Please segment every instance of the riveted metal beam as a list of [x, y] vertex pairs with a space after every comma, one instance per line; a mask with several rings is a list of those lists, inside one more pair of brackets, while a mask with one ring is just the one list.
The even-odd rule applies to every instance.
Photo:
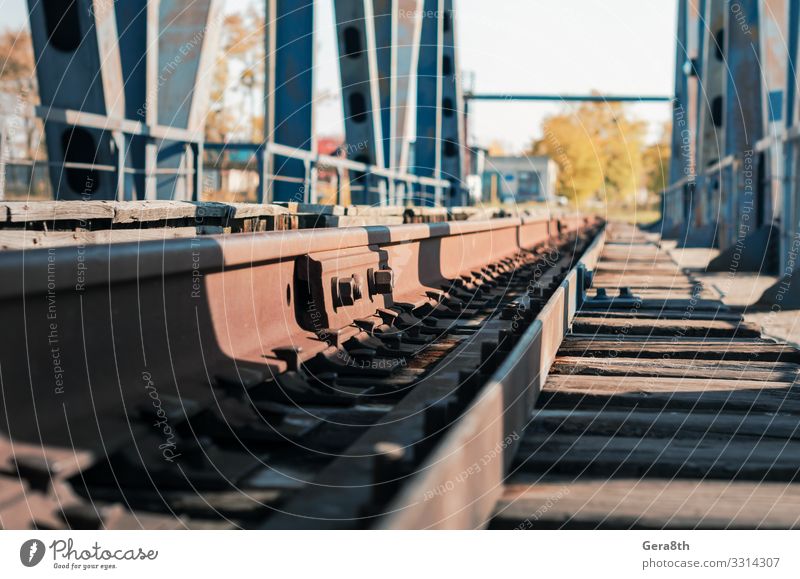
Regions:
[[[384, 146], [381, 111], [381, 95], [378, 70], [378, 56], [376, 46], [375, 21], [372, 0], [335, 0], [334, 5], [345, 124], [345, 148], [348, 158], [363, 163], [385, 167]], [[355, 204], [376, 204], [385, 202], [384, 184], [369, 174], [351, 176], [351, 198]]]
[[[720, 221], [720, 245], [722, 249], [735, 245], [738, 235], [756, 231], [757, 224], [749, 222], [757, 191], [753, 183], [755, 160], [753, 152], [757, 143], [763, 136], [763, 124], [761, 114], [761, 85], [758, 0], [728, 0], [726, 10], [726, 46], [724, 51], [726, 63], [726, 88], [724, 120], [724, 156], [733, 156], [739, 160], [739, 165], [730, 164], [722, 169], [722, 192], [724, 201]], [[750, 174], [750, 180], [745, 179], [746, 174]]]
[[[415, 76], [419, 51], [419, 38], [421, 30], [422, 0], [373, 0], [379, 85], [380, 90], [381, 126], [383, 141], [383, 154], [387, 168], [403, 171], [408, 170], [409, 141], [411, 132], [409, 111], [414, 105], [414, 97], [411, 93], [411, 78]], [[404, 204], [405, 184], [390, 183], [389, 192], [389, 204]]]
[[[68, 109], [97, 114], [120, 120], [124, 118], [125, 100], [116, 21], [113, 6], [101, 0], [76, 0], [72, 2], [29, 2], [29, 13], [40, 98], [44, 108]], [[118, 157], [125, 152], [118, 149], [120, 143], [109, 130], [86, 128], [65, 123], [47, 121], [45, 127], [51, 181], [55, 199], [116, 199], [119, 180], [117, 173]]]
[[[784, 150], [785, 178], [783, 190], [783, 213], [784, 217], [781, 221], [781, 248], [780, 271], [786, 271], [792, 260], [792, 248], [800, 234], [800, 186], [797, 181], [797, 176], [800, 172], [798, 165], [798, 148], [794, 139], [787, 139]], [[788, 24], [789, 52], [787, 71], [787, 91], [786, 126], [790, 129], [797, 126], [800, 113], [798, 109], [800, 102], [800, 92], [797, 85], [798, 81], [797, 65], [800, 60], [800, 0], [789, 0], [789, 19]]]
[[442, 18], [442, 100], [441, 104], [442, 118], [442, 140], [441, 144], [442, 176], [450, 181], [451, 185], [446, 203], [451, 206], [461, 206], [467, 203], [464, 174], [465, 158], [464, 115], [464, 104], [461, 83], [460, 64], [458, 56], [455, 17], [452, 0], [445, 0]]
[[760, 224], [769, 224], [774, 220], [779, 209], [783, 174], [783, 156], [780, 138], [785, 128], [786, 108], [786, 94], [788, 54], [787, 40], [788, 8], [788, 0], [762, 0], [759, 5], [762, 81], [762, 111], [766, 142], [762, 148], [764, 152], [765, 169], [762, 173], [764, 182], [759, 185], [765, 188], [766, 193], [762, 198], [762, 203], [757, 209], [757, 216]]
[[[221, 12], [222, 4], [216, 0], [195, 0], [188, 4], [179, 0], [160, 0], [157, 57], [157, 110], [155, 115], [159, 124], [194, 131], [201, 131], [207, 113], [213, 65], [216, 58], [222, 16]], [[194, 173], [192, 169], [201, 169], [202, 163], [193, 156], [199, 154], [202, 149], [184, 142], [163, 142], [158, 149], [158, 171], [169, 170], [177, 172], [172, 174], [158, 174], [156, 193], [157, 199], [198, 199], [202, 184], [200, 172]]]
[[[414, 150], [414, 172], [418, 175], [438, 178], [442, 176], [441, 142], [442, 138], [442, 112], [441, 108], [443, 89], [442, 83], [443, 25], [444, 0], [424, 0], [419, 58], [417, 76], [417, 95], [416, 138]], [[418, 192], [415, 199], [416, 204], [435, 205], [441, 202], [441, 191], [437, 189], [431, 194], [427, 192]]]
[[409, 160], [410, 142], [413, 136], [414, 128], [412, 124], [413, 117], [410, 113], [416, 105], [416, 94], [412, 91], [418, 67], [422, 21], [423, 0], [398, 0], [397, 32], [394, 46], [396, 54], [396, 74], [393, 93], [395, 100], [393, 107], [395, 111], [394, 121], [392, 166], [401, 171], [409, 171]]
[[[264, 140], [311, 153], [317, 151], [314, 139], [313, 106], [314, 33], [315, 11], [314, 2], [307, 0], [267, 0], [266, 51], [265, 126]], [[259, 197], [260, 201], [308, 201], [309, 185], [312, 176], [307, 174], [304, 162], [299, 159], [266, 155], [262, 160], [262, 176]]]
[[[693, 170], [692, 153], [693, 144], [689, 136], [689, 119], [688, 115], [689, 97], [689, 78], [684, 67], [687, 63], [691, 66], [688, 44], [687, 28], [688, 24], [688, 0], [678, 0], [678, 7], [676, 37], [676, 52], [674, 78], [674, 96], [672, 100], [672, 119], [671, 154], [669, 184], [673, 185], [691, 175]], [[663, 226], [665, 233], [673, 230], [681, 221], [683, 196], [680, 191], [673, 191], [666, 194], [664, 199]]]

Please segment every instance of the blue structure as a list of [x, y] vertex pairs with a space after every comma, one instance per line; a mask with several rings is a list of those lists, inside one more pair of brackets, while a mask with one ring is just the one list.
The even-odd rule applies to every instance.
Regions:
[[[348, 181], [354, 203], [372, 204], [403, 203], [421, 198], [448, 204], [464, 203], [464, 166], [463, 105], [459, 83], [452, 0], [334, 0], [346, 130], [345, 158], [319, 156], [316, 151], [313, 118], [315, 2], [307, 0], [266, 0], [265, 134], [263, 143], [238, 143], [236, 147], [257, 153], [261, 177], [259, 193], [260, 201], [315, 201], [316, 166], [323, 160]], [[42, 103], [39, 113], [45, 119], [52, 186], [59, 199], [201, 199], [202, 191], [203, 134], [213, 62], [217, 53], [221, 19], [219, 0], [197, 0], [189, 4], [177, 0], [108, 2], [104, 0], [30, 2], [29, 7]], [[416, 117], [417, 161], [412, 168], [410, 146], [416, 135], [408, 120]], [[434, 90], [410, 92], [412, 75]]]
[[[279, 143], [298, 150], [314, 152], [313, 107], [314, 25], [314, 4], [305, 0], [267, 0], [265, 111], [265, 141]], [[311, 185], [307, 162], [301, 159], [280, 155], [262, 157], [259, 201], [304, 201]]]
[[98, 0], [76, 0], [72, 2], [31, 2], [29, 11], [41, 100], [40, 115], [44, 118], [52, 185], [57, 199], [190, 199], [199, 197], [202, 180], [202, 130], [207, 107], [209, 72], [217, 49], [219, 16], [218, 0], [199, 0], [188, 6], [176, 0], [109, 2]]
[[800, 251], [800, 185], [797, 181], [798, 98], [796, 65], [800, 22], [800, 0], [679, 0], [675, 87], [670, 184], [663, 194], [662, 232], [677, 237], [680, 244], [714, 245], [722, 252], [709, 266], [709, 270], [765, 272], [782, 276], [783, 280], [764, 294], [763, 301], [783, 307], [800, 307], [800, 292], [795, 271]]

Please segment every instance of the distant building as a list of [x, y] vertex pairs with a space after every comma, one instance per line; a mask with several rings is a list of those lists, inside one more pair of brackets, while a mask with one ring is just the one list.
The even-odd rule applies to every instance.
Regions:
[[556, 198], [557, 163], [547, 156], [503, 156], [501, 157], [486, 157], [483, 169], [483, 182], [482, 191], [484, 201], [490, 201], [495, 198], [502, 202], [548, 201]]

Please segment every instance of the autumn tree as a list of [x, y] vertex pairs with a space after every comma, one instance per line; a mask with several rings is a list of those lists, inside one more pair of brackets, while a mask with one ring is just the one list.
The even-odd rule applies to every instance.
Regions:
[[646, 147], [643, 152], [643, 158], [644, 180], [647, 190], [651, 193], [658, 193], [666, 189], [668, 183], [671, 152], [670, 140], [671, 138], [671, 125], [669, 122], [664, 124], [660, 138], [657, 142]]
[[641, 185], [643, 161], [642, 157], [646, 125], [632, 117], [622, 103], [587, 102], [582, 104], [576, 109], [546, 118], [543, 127], [543, 137], [533, 143], [531, 153], [549, 156], [560, 166], [557, 187], [558, 193], [576, 201], [593, 198], [622, 201], [632, 196]]
[[222, 25], [221, 47], [213, 71], [209, 111], [206, 123], [206, 139], [217, 142], [230, 140], [261, 141], [263, 132], [264, 43], [265, 27], [263, 9], [251, 6], [246, 10], [226, 15]]
[[31, 107], [38, 103], [38, 92], [35, 75], [33, 49], [30, 33], [24, 29], [8, 30], [0, 32], [0, 89], [4, 100], [2, 105], [6, 112], [14, 115], [14, 132], [18, 137], [13, 144], [24, 148], [20, 155], [31, 158], [34, 154], [36, 135], [36, 120], [26, 115]]

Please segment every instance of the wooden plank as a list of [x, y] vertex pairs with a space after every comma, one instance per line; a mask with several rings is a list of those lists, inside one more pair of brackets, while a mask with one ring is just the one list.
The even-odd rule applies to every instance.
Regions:
[[555, 528], [666, 529], [778, 529], [800, 528], [800, 485], [764, 482], [740, 482], [667, 480], [644, 480], [634, 479], [586, 481], [560, 481], [552, 477], [542, 480], [532, 477], [514, 477], [513, 482], [506, 486], [504, 494], [497, 507], [491, 527], [527, 529]]
[[290, 214], [289, 210], [276, 204], [239, 203], [225, 203], [228, 208], [228, 219], [239, 219], [261, 217], [268, 217], [281, 216]]
[[403, 216], [406, 207], [400, 206], [379, 206], [357, 205], [352, 205], [345, 207], [345, 215], [352, 216], [360, 216], [364, 217], [369, 216], [377, 217], [396, 216]]
[[94, 219], [113, 219], [115, 211], [115, 202], [103, 201], [50, 201], [18, 202], [11, 201], [1, 203], [7, 213], [9, 223], [21, 223], [35, 221], [72, 220], [76, 221]]
[[346, 215], [342, 216], [332, 215], [298, 214], [302, 228], [310, 227], [357, 227], [366, 226], [403, 224], [403, 216], [354, 216]]
[[605, 357], [622, 355], [651, 359], [682, 359], [779, 361], [800, 363], [800, 352], [789, 345], [763, 340], [704, 338], [670, 338], [626, 335], [609, 336], [572, 334], [565, 337], [559, 351], [560, 355]]
[[[793, 385], [792, 381], [767, 380], [728, 380], [713, 378], [688, 378], [684, 379], [668, 378], [656, 378], [648, 376], [587, 376], [553, 375], [547, 381], [543, 390], [548, 391], [585, 395], [614, 395], [628, 393], [688, 393], [725, 392], [732, 393], [742, 390], [766, 391], [770, 389], [786, 390]], [[792, 395], [800, 396], [800, 388], [792, 391]]]
[[665, 310], [645, 309], [629, 307], [628, 309], [619, 308], [613, 309], [585, 309], [578, 312], [581, 317], [604, 318], [615, 319], [654, 319], [677, 320], [690, 317], [694, 320], [722, 320], [732, 322], [736, 322], [742, 320], [742, 316], [738, 313], [727, 311], [716, 311], [712, 310], [696, 311], [689, 313], [685, 310]]
[[791, 383], [797, 380], [800, 372], [800, 365], [787, 363], [775, 362], [708, 360], [659, 360], [657, 364], [648, 364], [635, 357], [620, 357], [596, 358], [577, 356], [559, 356], [550, 370], [550, 374], [577, 375], [655, 377], [700, 378], [712, 378], [731, 380], [772, 380]]
[[644, 290], [674, 290], [691, 291], [696, 288], [701, 289], [699, 285], [685, 281], [666, 280], [662, 281], [656, 280], [638, 280], [627, 277], [622, 277], [618, 279], [605, 279], [601, 278], [593, 281], [593, 288], [604, 288], [607, 292], [612, 294], [617, 292], [619, 288], [630, 288], [634, 294]]
[[741, 438], [734, 442], [709, 437], [693, 440], [673, 438], [649, 438], [610, 436], [544, 434], [527, 432], [522, 438], [513, 468], [521, 469], [529, 473], [606, 477], [709, 478], [729, 480], [794, 481], [800, 474], [800, 443], [792, 441], [777, 441], [773, 439]]
[[219, 234], [226, 232], [222, 226], [198, 226], [196, 227], [159, 228], [144, 228], [90, 231], [53, 231], [49, 232], [34, 230], [0, 230], [0, 250], [13, 250], [70, 246], [79, 245], [90, 245], [158, 240], [195, 237], [200, 235]]
[[[698, 291], [691, 289], [673, 288], [675, 289], [639, 288], [634, 293], [636, 297], [645, 300], [683, 300], [687, 301], [694, 300], [718, 300], [719, 296], [715, 292], [705, 288]], [[608, 294], [612, 297], [616, 295], [619, 287], [626, 287], [624, 284], [617, 287], [609, 287], [605, 288]], [[593, 287], [587, 291], [587, 295], [590, 299], [595, 297], [597, 288]]]
[[746, 322], [733, 322], [721, 320], [698, 320], [644, 319], [630, 318], [626, 319], [608, 318], [598, 318], [579, 316], [574, 319], [573, 328], [574, 333], [589, 334], [611, 334], [702, 337], [761, 337], [760, 328], [754, 324]]
[[641, 264], [629, 264], [617, 262], [600, 262], [595, 269], [596, 274], [612, 274], [629, 273], [645, 275], [649, 274], [668, 275], [686, 275], [676, 264], [665, 264], [655, 267], [650, 264], [643, 265]]
[[582, 435], [620, 437], [661, 438], [695, 440], [702, 438], [718, 438], [736, 444], [740, 438], [767, 438], [781, 440], [800, 440], [800, 422], [793, 416], [766, 414], [717, 413], [701, 412], [658, 412], [638, 410], [631, 411], [609, 410], [555, 410], [544, 409], [535, 411], [528, 432], [568, 435]]
[[[155, 200], [153, 201], [60, 201], [6, 202], [0, 203], [0, 221], [15, 223], [50, 221], [67, 221], [108, 220], [117, 224], [175, 220], [191, 218], [234, 219], [253, 217], [263, 217], [289, 214], [289, 209], [274, 204], [200, 202]], [[340, 208], [343, 215], [345, 209]]]
[[634, 377], [594, 376], [589, 380], [573, 376], [551, 375], [540, 394], [537, 407], [548, 410], [563, 409], [657, 409], [674, 411], [741, 412], [767, 412], [800, 415], [800, 389], [787, 383], [737, 380], [701, 379], [659, 379]]
[[627, 271], [615, 273], [595, 273], [593, 280], [593, 284], [598, 285], [602, 287], [608, 285], [616, 286], [620, 285], [650, 287], [672, 287], [686, 285], [694, 286], [699, 284], [691, 282], [689, 278], [682, 274], [670, 275], [657, 275], [635, 274]]
[[131, 223], [155, 221], [163, 221], [190, 218], [225, 218], [228, 214], [228, 206], [222, 203], [202, 203], [171, 201], [124, 201], [115, 203], [114, 207], [115, 211], [113, 219], [114, 223]]
[[[702, 311], [730, 310], [730, 308], [716, 299], [709, 300], [667, 299], [642, 299], [637, 301], [639, 311], [650, 310], [660, 311], [663, 310], [682, 310], [684, 313]], [[586, 302], [583, 307], [584, 310], [602, 310], [619, 307], [612, 302]], [[622, 306], [629, 310], [631, 306]]]

